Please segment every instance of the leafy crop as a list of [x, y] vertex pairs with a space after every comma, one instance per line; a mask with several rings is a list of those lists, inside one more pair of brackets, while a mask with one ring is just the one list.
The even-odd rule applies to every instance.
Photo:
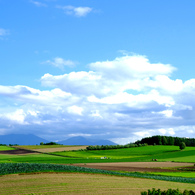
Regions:
[[10, 174], [23, 173], [42, 172], [75, 172], [90, 173], [103, 174], [121, 176], [136, 177], [140, 178], [155, 179], [159, 180], [170, 181], [188, 183], [195, 183], [195, 178], [176, 177], [166, 176], [153, 175], [149, 174], [135, 172], [133, 173], [124, 173], [112, 171], [103, 170], [90, 168], [81, 167], [66, 165], [47, 164], [33, 163], [1, 163], [0, 166], [0, 175]]
[[195, 195], [195, 191], [194, 193], [191, 189], [190, 191], [188, 190], [184, 190], [184, 192], [180, 192], [179, 189], [169, 189], [165, 191], [161, 191], [160, 189], [156, 190], [154, 187], [151, 191], [150, 189], [146, 192], [147, 191], [141, 192], [141, 195]]

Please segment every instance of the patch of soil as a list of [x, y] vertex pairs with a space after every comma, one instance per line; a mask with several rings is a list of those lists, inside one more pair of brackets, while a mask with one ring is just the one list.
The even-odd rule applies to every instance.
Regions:
[[153, 168], [149, 168], [133, 167], [125, 167], [115, 166], [117, 167], [113, 166], [109, 167], [110, 166], [99, 166], [95, 165], [97, 166], [93, 165], [95, 166], [91, 165], [90, 166], [86, 165], [78, 165], [76, 166], [83, 167], [92, 168], [105, 170], [116, 171], [122, 171], [137, 172], [180, 172], [177, 170], [169, 169]]
[[188, 166], [188, 169], [191, 164], [189, 163], [181, 163], [163, 162], [157, 162], [159, 163], [151, 162], [129, 162], [125, 163], [100, 163], [78, 164], [74, 164], [74, 166], [84, 167], [91, 168], [106, 170], [120, 171], [139, 172], [178, 172], [182, 171], [177, 169], [180, 167], [189, 165]]
[[17, 150], [12, 150], [0, 151], [0, 154], [17, 155], [24, 155], [34, 153], [35, 153], [37, 152], [22, 149], [15, 149]]
[[190, 166], [192, 167], [184, 167], [179, 169], [179, 170], [183, 171], [187, 171], [185, 170], [190, 171], [195, 171], [195, 166]]

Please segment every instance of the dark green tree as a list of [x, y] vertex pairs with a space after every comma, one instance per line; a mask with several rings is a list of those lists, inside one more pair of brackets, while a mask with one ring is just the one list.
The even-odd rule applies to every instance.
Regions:
[[162, 145], [167, 145], [167, 140], [165, 136], [162, 136]]
[[185, 142], [181, 142], [179, 146], [180, 150], [186, 149], [185, 148], [186, 146]]

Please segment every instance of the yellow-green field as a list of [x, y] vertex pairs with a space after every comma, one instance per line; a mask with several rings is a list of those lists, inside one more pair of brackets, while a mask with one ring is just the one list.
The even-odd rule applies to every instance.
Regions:
[[27, 146], [16, 146], [15, 148], [30, 150], [39, 152], [44, 153], [58, 152], [63, 151], [70, 151], [75, 150], [86, 149], [87, 146], [73, 146], [57, 145], [31, 145]]
[[156, 188], [157, 189], [166, 190], [170, 188], [175, 189], [179, 188], [182, 192], [185, 189], [195, 190], [195, 184], [188, 184], [162, 181], [146, 179], [121, 177], [117, 176], [100, 175], [76, 173], [54, 173], [52, 174], [46, 173], [44, 174], [39, 174], [17, 175], [8, 175], [0, 177], [0, 184], [1, 194], [6, 195], [34, 194], [38, 195], [43, 194], [56, 194], [61, 195], [66, 194], [70, 195], [79, 194], [91, 195], [92, 194], [106, 194], [104, 195], [113, 194], [119, 194], [138, 195], [142, 194], [139, 192], [145, 191], [148, 189]]

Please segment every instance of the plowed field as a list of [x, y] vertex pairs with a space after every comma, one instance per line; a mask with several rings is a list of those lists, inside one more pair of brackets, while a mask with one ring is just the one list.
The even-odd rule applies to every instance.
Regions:
[[15, 149], [17, 150], [12, 150], [0, 151], [0, 154], [17, 155], [25, 155], [29, 154], [36, 153], [35, 151], [30, 151], [22, 149]]
[[123, 162], [119, 163], [97, 163], [79, 164], [74, 164], [74, 166], [78, 166], [83, 167], [93, 168], [107, 170], [123, 171], [142, 172], [171, 172], [175, 171], [176, 172], [178, 171], [177, 168], [184, 167], [191, 167], [195, 164], [191, 163], [183, 163], [165, 162]]

